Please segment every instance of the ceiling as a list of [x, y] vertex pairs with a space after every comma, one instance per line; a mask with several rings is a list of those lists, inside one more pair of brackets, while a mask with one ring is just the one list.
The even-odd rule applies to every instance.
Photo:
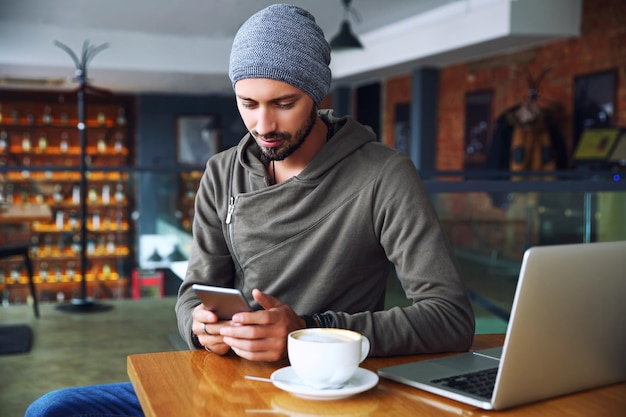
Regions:
[[[64, 43], [79, 55], [85, 41], [94, 46], [108, 44], [89, 64], [88, 76], [94, 85], [120, 92], [171, 93], [228, 93], [232, 91], [227, 77], [228, 57], [232, 40], [238, 28], [251, 14], [276, 1], [264, 0], [0, 0], [0, 88], [72, 88], [73, 62], [68, 54], [53, 44], [55, 40]], [[418, 65], [448, 65], [456, 61], [483, 57], [565, 36], [575, 36], [579, 25], [579, 15], [556, 10], [545, 18], [545, 26], [537, 27], [545, 13], [537, 9], [542, 3], [559, 4], [580, 9], [581, 0], [399, 0], [386, 1], [374, 0], [353, 0], [352, 5], [358, 16], [350, 15], [353, 29], [366, 46], [363, 51], [333, 53], [334, 82], [354, 83], [407, 70]], [[343, 17], [341, 0], [291, 0], [312, 12], [329, 39], [336, 33]], [[535, 3], [535, 11], [526, 17], [524, 30], [513, 30], [520, 26], [512, 12], [529, 14], [523, 4]], [[575, 21], [559, 25], [558, 19]]]

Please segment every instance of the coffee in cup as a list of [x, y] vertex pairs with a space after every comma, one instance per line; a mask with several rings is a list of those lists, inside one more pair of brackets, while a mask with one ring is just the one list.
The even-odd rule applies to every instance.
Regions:
[[352, 377], [361, 362], [366, 358], [370, 348], [370, 342], [366, 337], [357, 332], [343, 329], [325, 328], [308, 328], [291, 332], [288, 336], [288, 355], [291, 366], [302, 383], [317, 389], [323, 389], [341, 387]]

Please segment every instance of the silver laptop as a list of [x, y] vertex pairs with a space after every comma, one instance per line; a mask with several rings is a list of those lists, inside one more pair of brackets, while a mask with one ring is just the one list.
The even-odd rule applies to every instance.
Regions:
[[465, 353], [443, 358], [413, 362], [379, 369], [380, 376], [481, 408], [498, 410], [611, 384], [626, 381], [626, 249], [626, 241], [532, 247], [525, 252], [503, 347]]

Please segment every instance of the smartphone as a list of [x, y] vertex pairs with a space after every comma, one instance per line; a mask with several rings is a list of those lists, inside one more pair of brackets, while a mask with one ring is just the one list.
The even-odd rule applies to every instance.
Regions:
[[235, 313], [252, 311], [251, 307], [239, 289], [226, 288], [196, 284], [193, 284], [192, 288], [201, 300], [205, 307], [214, 312], [220, 320], [230, 320]]

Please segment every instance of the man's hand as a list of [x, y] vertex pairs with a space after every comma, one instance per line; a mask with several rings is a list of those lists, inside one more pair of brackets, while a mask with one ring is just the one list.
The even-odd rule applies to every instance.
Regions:
[[304, 320], [295, 313], [291, 307], [281, 302], [277, 299], [256, 289], [252, 293], [254, 299], [265, 309], [260, 311], [238, 313], [233, 316], [229, 325], [219, 327], [219, 333], [222, 338], [222, 342], [229, 346], [238, 356], [255, 361], [276, 361], [286, 357], [287, 349], [287, 335], [292, 331], [305, 327]]
[[230, 350], [230, 346], [224, 343], [223, 338], [220, 334], [220, 329], [225, 326], [229, 326], [230, 322], [224, 321], [218, 321], [217, 315], [205, 308], [203, 304], [200, 304], [194, 309], [192, 314], [193, 320], [192, 330], [194, 334], [196, 334], [201, 345], [211, 352], [221, 355], [225, 354]]

